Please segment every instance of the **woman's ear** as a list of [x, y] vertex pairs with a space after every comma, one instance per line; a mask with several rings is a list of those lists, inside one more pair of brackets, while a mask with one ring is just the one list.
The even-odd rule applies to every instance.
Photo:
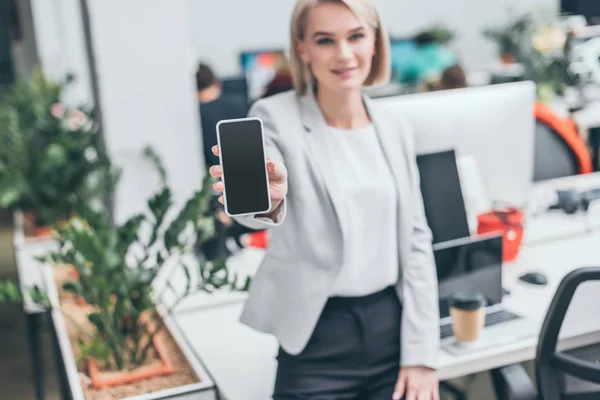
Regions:
[[304, 64], [309, 64], [310, 62], [310, 58], [307, 53], [306, 48], [306, 46], [304, 42], [300, 40], [298, 40], [296, 44], [296, 47], [298, 54], [302, 60]]

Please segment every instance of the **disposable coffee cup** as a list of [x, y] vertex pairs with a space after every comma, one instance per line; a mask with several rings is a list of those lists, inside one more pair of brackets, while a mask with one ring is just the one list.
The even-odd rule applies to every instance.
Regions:
[[480, 337], [485, 324], [485, 311], [486, 299], [481, 293], [475, 292], [469, 292], [465, 291], [456, 293], [450, 298], [449, 307], [450, 314], [452, 318], [452, 326], [455, 339], [458, 344], [471, 344], [477, 342]]

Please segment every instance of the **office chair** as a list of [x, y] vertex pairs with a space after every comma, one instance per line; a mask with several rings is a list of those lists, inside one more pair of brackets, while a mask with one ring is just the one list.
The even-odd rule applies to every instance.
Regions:
[[492, 371], [492, 375], [498, 398], [502, 400], [512, 398], [519, 400], [525, 399], [552, 400], [588, 400], [600, 398], [600, 343], [568, 351], [557, 351], [558, 337], [564, 320], [575, 293], [582, 283], [592, 281], [600, 281], [600, 267], [586, 267], [575, 270], [564, 277], [559, 286], [550, 305], [542, 327], [537, 347], [535, 365], [538, 390], [537, 394], [525, 370], [520, 364], [516, 364]]
[[592, 172], [592, 163], [590, 154], [585, 143], [578, 134], [575, 124], [571, 120], [560, 117], [548, 106], [537, 101], [534, 111], [536, 122], [535, 142], [534, 181], [550, 179]]

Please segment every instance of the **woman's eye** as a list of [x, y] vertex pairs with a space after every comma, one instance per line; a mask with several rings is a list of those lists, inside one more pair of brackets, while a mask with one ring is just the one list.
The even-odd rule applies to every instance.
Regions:
[[317, 39], [317, 44], [321, 45], [332, 44], [333, 42], [333, 40], [329, 38], [322, 38], [318, 40]]
[[352, 35], [350, 38], [351, 41], [356, 41], [362, 39], [365, 35], [362, 33], [359, 33]]

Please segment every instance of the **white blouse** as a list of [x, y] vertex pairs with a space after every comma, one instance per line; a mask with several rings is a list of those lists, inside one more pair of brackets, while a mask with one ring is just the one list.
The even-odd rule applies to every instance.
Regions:
[[375, 128], [372, 124], [364, 128], [347, 130], [330, 127], [333, 142], [336, 150], [328, 161], [329, 167], [334, 169], [341, 189], [344, 194], [345, 212], [353, 217], [349, 220], [349, 240], [345, 242], [344, 264], [341, 268], [333, 290], [332, 296], [362, 296], [377, 292], [397, 282], [399, 270], [397, 215], [397, 190], [395, 182], [382, 150]]

